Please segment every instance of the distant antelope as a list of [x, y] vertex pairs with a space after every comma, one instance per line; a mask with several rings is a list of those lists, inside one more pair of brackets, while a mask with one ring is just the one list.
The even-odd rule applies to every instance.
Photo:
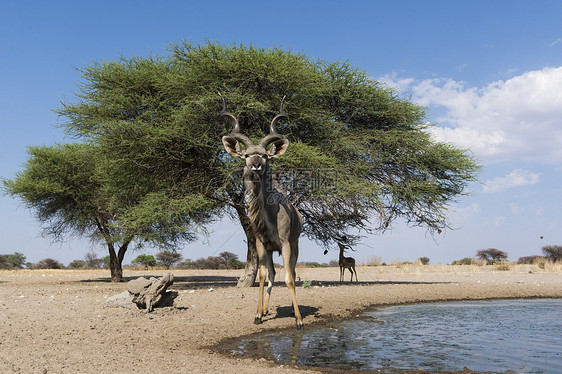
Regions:
[[[245, 188], [248, 196], [248, 213], [250, 220], [250, 228], [256, 236], [256, 248], [259, 260], [258, 276], [259, 280], [259, 292], [257, 314], [254, 320], [254, 324], [260, 324], [264, 315], [268, 314], [268, 306], [275, 275], [272, 254], [276, 251], [281, 253], [285, 270], [285, 282], [291, 293], [294, 312], [298, 329], [303, 329], [303, 323], [296, 299], [295, 284], [295, 270], [298, 254], [298, 241], [302, 228], [302, 219], [300, 213], [289, 201], [285, 193], [277, 181], [273, 177], [269, 164], [269, 160], [284, 154], [290, 142], [277, 133], [276, 125], [279, 120], [286, 116], [281, 102], [280, 113], [271, 121], [269, 134], [256, 145], [246, 136], [241, 133], [238, 118], [226, 110], [226, 100], [221, 96], [223, 103], [222, 116], [229, 117], [233, 122], [234, 126], [232, 131], [229, 135], [221, 138], [225, 149], [231, 156], [245, 160], [245, 165], [243, 173]], [[266, 273], [268, 276], [267, 292], [264, 303], [263, 293]]]
[[356, 269], [355, 268], [355, 259], [351, 257], [344, 257], [344, 251], [346, 247], [346, 246], [340, 243], [338, 243], [339, 249], [340, 247], [339, 256], [340, 278], [340, 283], [343, 282], [344, 274], [346, 267], [351, 273], [351, 283], [353, 280], [353, 276], [355, 273], [356, 282], [358, 282]]

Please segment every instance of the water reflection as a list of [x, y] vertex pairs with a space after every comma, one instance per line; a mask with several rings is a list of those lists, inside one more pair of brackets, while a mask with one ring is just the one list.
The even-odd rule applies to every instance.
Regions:
[[386, 372], [396, 372], [421, 369], [433, 372], [461, 370], [465, 367], [479, 371], [504, 372], [510, 370], [520, 373], [562, 373], [562, 300], [557, 299], [541, 300], [513, 300], [433, 303], [381, 308], [366, 315], [373, 318], [344, 322], [335, 328], [323, 329], [308, 329], [303, 332], [292, 332], [282, 335], [272, 335], [255, 338], [240, 345], [240, 351], [257, 351], [277, 361], [344, 369], [382, 369]]

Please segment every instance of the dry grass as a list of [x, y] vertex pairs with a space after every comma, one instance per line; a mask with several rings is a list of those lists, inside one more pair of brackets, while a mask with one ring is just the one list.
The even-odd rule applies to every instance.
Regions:
[[362, 260], [361, 265], [362, 266], [380, 266], [382, 262], [382, 257], [380, 256], [373, 256]]
[[[481, 265], [477, 264], [467, 265], [427, 265], [402, 263], [383, 266], [378, 266], [379, 273], [394, 273], [394, 272], [407, 274], [430, 273], [447, 273], [451, 274], [474, 273], [483, 273], [499, 271], [517, 274], [534, 273], [558, 273], [562, 274], [562, 262], [555, 263], [550, 261], [539, 264], [525, 264], [505, 263], [493, 265]], [[363, 263], [362, 266], [374, 266]]]

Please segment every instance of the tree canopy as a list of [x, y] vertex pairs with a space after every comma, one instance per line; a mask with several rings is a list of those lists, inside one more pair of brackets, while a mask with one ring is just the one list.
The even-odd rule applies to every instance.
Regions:
[[199, 201], [186, 194], [179, 202], [166, 199], [164, 195], [145, 190], [138, 189], [127, 197], [112, 189], [112, 183], [107, 176], [107, 160], [97, 145], [87, 144], [64, 144], [64, 145], [29, 147], [30, 157], [23, 171], [11, 180], [3, 180], [6, 193], [21, 197], [27, 207], [35, 211], [37, 217], [43, 224], [44, 230], [43, 234], [57, 240], [63, 240], [65, 235], [85, 237], [89, 238], [94, 242], [103, 242], [109, 250], [112, 279], [119, 282], [122, 278], [122, 262], [126, 251], [133, 240], [138, 240], [138, 246], [148, 240], [163, 245], [172, 246], [182, 240], [193, 240], [192, 227], [194, 221], [190, 218], [204, 219], [207, 214], [207, 207], [201, 208]]
[[[229, 108], [239, 119], [242, 132], [254, 139], [263, 137], [283, 98], [289, 119], [277, 129], [291, 142], [286, 154], [273, 164], [279, 180], [303, 216], [305, 235], [325, 246], [333, 245], [336, 238], [347, 237], [350, 243], [359, 239], [358, 232], [384, 231], [397, 217], [436, 233], [449, 227], [446, 217], [447, 206], [465, 192], [466, 185], [475, 179], [479, 166], [467, 151], [433, 140], [430, 136], [424, 108], [400, 97], [392, 90], [371, 79], [367, 73], [345, 62], [327, 62], [275, 48], [263, 49], [241, 45], [223, 46], [212, 43], [199, 45], [185, 42], [171, 45], [167, 56], [123, 58], [119, 61], [94, 63], [82, 69], [82, 80], [74, 102], [64, 102], [57, 111], [65, 120], [62, 127], [82, 142], [95, 146], [103, 157], [102, 173], [106, 191], [116, 206], [128, 206], [134, 200], [136, 209], [123, 209], [117, 220], [125, 227], [150, 227], [151, 239], [169, 243], [195, 232], [181, 223], [187, 220], [203, 221], [220, 217], [226, 212], [239, 219], [248, 237], [248, 260], [252, 259], [254, 239], [247, 230], [246, 202], [241, 177], [241, 165], [226, 154], [220, 138], [231, 130], [220, 114], [219, 92], [227, 99]], [[155, 208], [165, 205], [167, 214]]]
[[542, 250], [546, 257], [554, 262], [558, 262], [562, 261], [562, 246], [558, 245], [548, 245], [542, 247]]
[[507, 260], [508, 256], [506, 252], [493, 248], [487, 248], [489, 249], [481, 250], [477, 251], [477, 253], [476, 257], [480, 259], [485, 261], [489, 265], [501, 262]]

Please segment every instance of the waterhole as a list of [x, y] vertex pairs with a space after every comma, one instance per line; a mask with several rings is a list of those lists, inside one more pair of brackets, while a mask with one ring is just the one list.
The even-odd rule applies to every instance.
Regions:
[[534, 299], [530, 300], [505, 300], [446, 302], [384, 307], [365, 314], [361, 319], [344, 322], [330, 328], [307, 328], [303, 331], [263, 336], [242, 342], [236, 352], [242, 354], [252, 351], [281, 363], [294, 363], [320, 367], [362, 370], [379, 370], [390, 373], [421, 369], [434, 373], [462, 370], [466, 367], [472, 370], [499, 373], [511, 372], [522, 373], [562, 373], [562, 299]]

